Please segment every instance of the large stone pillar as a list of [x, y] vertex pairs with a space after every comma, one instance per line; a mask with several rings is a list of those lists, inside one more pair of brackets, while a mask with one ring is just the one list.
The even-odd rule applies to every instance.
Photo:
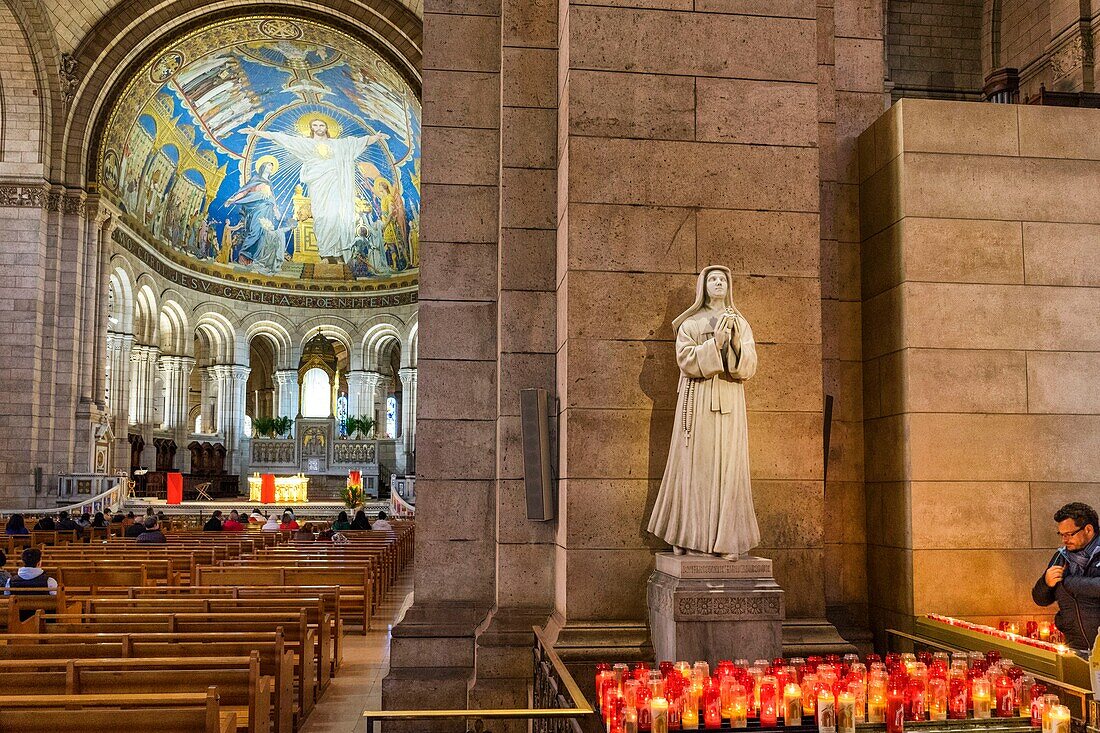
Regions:
[[821, 310], [816, 10], [814, 4], [771, 4], [766, 15], [745, 3], [729, 14], [710, 3], [696, 3], [687, 10], [597, 6], [571, 1], [562, 5], [559, 118], [557, 330], [557, 379], [560, 408], [560, 514], [557, 541], [556, 618], [575, 662], [625, 657], [624, 647], [646, 657], [646, 582], [654, 566], [654, 538], [644, 531], [664, 468], [673, 429], [678, 377], [671, 320], [693, 301], [697, 271], [711, 263], [732, 268], [732, 297], [755, 331], [762, 367], [746, 388], [754, 500], [763, 538], [755, 553], [773, 560], [776, 580], [786, 592], [787, 618], [824, 618]]
[[107, 405], [115, 440], [112, 465], [116, 468], [128, 469], [130, 458], [130, 446], [128, 440], [129, 418], [130, 410], [131, 352], [133, 345], [133, 335], [107, 332], [107, 349], [109, 364], [108, 374], [109, 378]]
[[216, 430], [223, 440], [227, 452], [226, 469], [228, 473], [239, 473], [241, 465], [241, 457], [240, 453], [247, 381], [251, 368], [239, 365], [213, 365], [209, 367], [217, 383], [218, 396], [216, 410]]
[[195, 361], [192, 357], [171, 355], [162, 355], [157, 362], [157, 367], [161, 375], [165, 390], [164, 394], [165, 400], [162, 428], [171, 432], [177, 447], [176, 457], [183, 463], [175, 467], [185, 471], [189, 469], [189, 452], [186, 447], [189, 430], [188, 421], [188, 396], [190, 377]]

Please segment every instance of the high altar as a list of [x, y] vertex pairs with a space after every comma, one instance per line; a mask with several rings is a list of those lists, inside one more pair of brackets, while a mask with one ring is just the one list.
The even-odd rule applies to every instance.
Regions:
[[[279, 504], [288, 503], [303, 503], [308, 501], [307, 497], [309, 477], [300, 474], [293, 476], [272, 476], [274, 487], [274, 502]], [[248, 480], [249, 484], [249, 501], [263, 502], [263, 482], [265, 477], [255, 472]]]

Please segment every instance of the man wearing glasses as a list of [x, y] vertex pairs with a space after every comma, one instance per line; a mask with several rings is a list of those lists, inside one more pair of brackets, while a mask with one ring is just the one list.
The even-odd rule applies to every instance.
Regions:
[[1075, 502], [1062, 507], [1053, 515], [1062, 544], [1033, 588], [1032, 595], [1036, 604], [1045, 607], [1057, 602], [1059, 609], [1055, 616], [1055, 625], [1065, 635], [1067, 645], [1073, 649], [1084, 650], [1092, 647], [1100, 625], [1100, 543], [1097, 538], [1100, 522], [1096, 511], [1086, 504]]

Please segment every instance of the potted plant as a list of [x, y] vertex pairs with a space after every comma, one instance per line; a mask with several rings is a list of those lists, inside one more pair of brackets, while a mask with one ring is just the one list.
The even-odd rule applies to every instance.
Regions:
[[259, 417], [254, 419], [252, 423], [254, 435], [264, 437], [273, 437], [274, 429], [274, 419], [267, 417]]
[[348, 438], [357, 438], [361, 439], [369, 435], [374, 426], [374, 420], [366, 417], [349, 416], [342, 421], [344, 433]]
[[282, 416], [272, 419], [272, 431], [274, 437], [287, 437], [289, 434], [293, 426], [293, 420], [287, 416]]
[[341, 496], [345, 506], [349, 509], [353, 509], [363, 504], [364, 498], [364, 489], [360, 471], [350, 471], [345, 485], [341, 491]]

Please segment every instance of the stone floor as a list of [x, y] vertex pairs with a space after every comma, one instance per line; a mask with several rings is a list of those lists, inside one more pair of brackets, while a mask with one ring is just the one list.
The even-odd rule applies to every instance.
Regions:
[[344, 636], [343, 664], [338, 675], [332, 679], [329, 688], [309, 717], [300, 733], [350, 733], [364, 730], [361, 720], [363, 709], [381, 709], [382, 680], [389, 671], [390, 630], [402, 617], [412, 602], [412, 580], [409, 572], [409, 578], [398, 583], [383, 603], [374, 620], [374, 630], [365, 636], [355, 632]]

